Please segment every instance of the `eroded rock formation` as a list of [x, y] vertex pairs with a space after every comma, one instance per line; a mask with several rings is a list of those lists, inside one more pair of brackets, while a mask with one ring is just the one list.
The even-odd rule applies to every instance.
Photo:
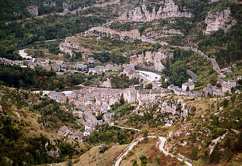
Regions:
[[147, 6], [146, 4], [142, 4], [141, 6], [136, 7], [132, 10], [130, 10], [124, 13], [119, 19], [123, 21], [145, 22], [153, 21], [153, 20], [170, 18], [183, 17], [192, 17], [192, 14], [185, 9], [182, 11], [180, 10], [178, 5], [172, 0], [163, 0], [161, 3], [154, 6]]
[[226, 31], [233, 26], [236, 22], [232, 17], [231, 14], [231, 10], [229, 9], [224, 9], [226, 10], [215, 12], [209, 12], [209, 13], [205, 21], [206, 27], [205, 34], [209, 35], [221, 29], [225, 31]]
[[130, 63], [138, 67], [140, 67], [146, 69], [157, 71], [161, 71], [165, 68], [164, 64], [165, 65], [167, 61], [168, 60], [173, 57], [172, 53], [171, 53], [161, 50], [157, 51], [147, 51], [140, 54], [134, 55], [130, 57]]

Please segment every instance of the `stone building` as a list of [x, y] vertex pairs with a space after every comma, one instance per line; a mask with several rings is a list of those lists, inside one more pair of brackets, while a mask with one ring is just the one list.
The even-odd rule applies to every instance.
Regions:
[[237, 86], [237, 82], [232, 80], [227, 81], [221, 80], [220, 81], [219, 79], [218, 84], [221, 85], [222, 92], [225, 93], [231, 93], [232, 89], [236, 87]]
[[57, 102], [61, 103], [65, 103], [67, 100], [67, 98], [64, 93], [56, 92], [53, 91], [48, 94], [49, 98], [53, 99], [54, 100]]

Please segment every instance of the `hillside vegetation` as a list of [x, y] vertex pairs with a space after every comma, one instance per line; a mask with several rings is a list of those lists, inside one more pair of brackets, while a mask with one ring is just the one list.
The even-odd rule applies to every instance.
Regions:
[[[23, 91], [0, 86], [0, 120], [0, 140], [1, 144], [0, 155], [1, 153], [0, 162], [1, 165], [30, 165], [54, 162], [59, 162], [73, 155], [81, 153], [81, 149], [85, 150], [85, 146], [75, 143], [69, 142], [68, 140], [64, 141], [57, 134], [58, 129], [64, 125], [82, 130], [83, 126], [74, 118], [71, 112], [66, 111], [67, 107], [59, 104], [47, 98], [43, 98], [38, 95], [36, 95]], [[51, 151], [55, 151], [59, 149], [59, 155], [51, 155]]]
[[[241, 155], [242, 151], [241, 147], [242, 129], [242, 102], [242, 94], [235, 94], [226, 99], [216, 99], [214, 98], [209, 101], [197, 101], [196, 104], [200, 103], [203, 105], [202, 107], [195, 112], [194, 116], [192, 116], [185, 122], [181, 124], [179, 123], [175, 126], [174, 135], [170, 139], [169, 145], [172, 145], [177, 148], [172, 149], [174, 152], [184, 154], [190, 158], [194, 160], [194, 164], [201, 165], [209, 165], [218, 164], [225, 165], [230, 162], [233, 165], [239, 165], [242, 161]], [[203, 106], [205, 105], [209, 106], [207, 107]], [[183, 125], [182, 129], [180, 125]], [[186, 142], [183, 146], [182, 144]]]

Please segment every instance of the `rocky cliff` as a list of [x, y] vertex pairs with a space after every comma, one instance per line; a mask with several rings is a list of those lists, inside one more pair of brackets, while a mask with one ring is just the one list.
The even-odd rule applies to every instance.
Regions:
[[160, 72], [163, 70], [164, 70], [165, 66], [164, 66], [167, 62], [167, 61], [173, 57], [173, 55], [172, 54], [168, 52], [163, 50], [158, 50], [160, 51], [147, 51], [140, 54], [134, 55], [130, 57], [130, 64], [132, 64], [138, 67], [144, 68], [145, 69], [152, 70]]
[[206, 34], [212, 34], [212, 33], [217, 31], [221, 29], [226, 31], [233, 26], [236, 22], [231, 16], [231, 10], [229, 8], [221, 11], [213, 12], [209, 12], [207, 16], [205, 21], [206, 25], [205, 35]]
[[126, 12], [119, 18], [119, 19], [123, 21], [145, 22], [147, 22], [159, 19], [174, 18], [188, 17], [188, 18], [192, 17], [192, 14], [190, 13], [185, 9], [179, 9], [179, 6], [172, 0], [164, 0], [157, 4], [156, 5], [152, 5], [150, 6], [145, 4], [139, 5], [133, 9]]

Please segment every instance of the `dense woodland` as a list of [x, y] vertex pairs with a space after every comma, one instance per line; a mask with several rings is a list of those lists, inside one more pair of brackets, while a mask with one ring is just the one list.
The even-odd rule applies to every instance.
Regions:
[[[39, 1], [35, 0], [29, 1], [25, 0], [21, 0], [21, 2], [14, 0], [1, 2], [0, 25], [0, 57], [3, 57], [11, 59], [15, 59], [19, 58], [16, 52], [19, 49], [25, 47], [30, 44], [37, 41], [42, 41], [56, 39], [61, 39], [67, 36], [70, 36], [76, 33], [82, 32], [93, 26], [98, 25], [105, 22], [105, 19], [101, 17], [89, 16], [91, 17], [85, 17], [74, 15], [61, 16], [53, 15], [45, 16], [41, 17], [41, 15], [48, 14], [56, 12], [63, 12], [63, 4], [64, 0], [48, 1]], [[87, 0], [82, 1], [72, 0], [73, 1], [68, 1], [70, 9], [68, 10], [73, 10], [80, 7], [88, 6], [96, 2]], [[31, 4], [32, 5], [37, 5], [39, 8], [39, 13], [40, 17], [36, 18], [31, 16], [26, 10], [26, 7]]]
[[[179, 49], [175, 49], [177, 50], [174, 50], [174, 59], [170, 61], [167, 65], [165, 70], [164, 70], [163, 74], [169, 78], [168, 84], [173, 84], [177, 86], [181, 86], [183, 82], [184, 84], [190, 78], [187, 73], [188, 69], [192, 71], [197, 75], [196, 88], [196, 89], [200, 89], [204, 87], [209, 83], [216, 84], [217, 79], [217, 75], [216, 74], [213, 70], [211, 64], [202, 58], [190, 51], [184, 51]], [[163, 86], [167, 86], [167, 82], [163, 82]]]
[[94, 75], [90, 75], [79, 73], [70, 74], [62, 75], [58, 75], [54, 72], [48, 71], [46, 71], [40, 68], [33, 69], [27, 68], [23, 68], [16, 66], [12, 66], [0, 65], [0, 84], [13, 87], [20, 88], [28, 89], [43, 90], [62, 90], [66, 88], [81, 84], [86, 85], [96, 84], [97, 83], [99, 78]]

